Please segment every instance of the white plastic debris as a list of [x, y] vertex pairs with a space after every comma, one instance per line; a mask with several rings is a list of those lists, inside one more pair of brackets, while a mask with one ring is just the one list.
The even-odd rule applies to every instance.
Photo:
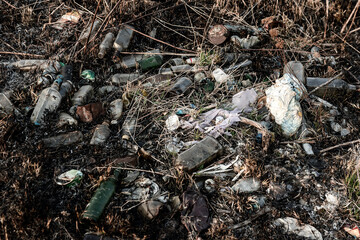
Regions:
[[184, 143], [177, 138], [173, 138], [172, 140], [167, 143], [165, 147], [166, 147], [166, 150], [170, 153], [175, 154], [179, 153], [184, 146]]
[[340, 132], [342, 129], [342, 128], [340, 124], [335, 122], [331, 122], [331, 124], [330, 124], [332, 129], [336, 132]]
[[235, 35], [231, 37], [231, 41], [236, 45], [240, 46], [240, 47], [245, 49], [249, 49], [254, 46], [260, 42], [259, 38], [255, 36], [251, 36], [250, 38], [241, 38]]
[[340, 134], [342, 136], [346, 136], [346, 135], [350, 134], [350, 130], [346, 128], [342, 128]]
[[70, 115], [66, 113], [60, 113], [59, 120], [56, 126], [59, 127], [61, 127], [65, 125], [77, 125], [77, 123], [78, 123], [76, 119], [75, 119]]
[[56, 178], [56, 183], [59, 185], [65, 185], [72, 186], [76, 185], [80, 182], [83, 177], [83, 173], [81, 171], [74, 169], [73, 169], [63, 173]]
[[233, 77], [232, 76], [225, 73], [222, 69], [218, 68], [216, 68], [212, 73], [213, 78], [217, 81], [215, 82], [221, 83], [219, 84], [225, 83], [231, 80], [233, 80]]
[[232, 186], [232, 190], [238, 193], [248, 193], [256, 191], [259, 189], [261, 184], [259, 180], [255, 178], [243, 178], [245, 179], [241, 179]]
[[110, 114], [112, 119], [111, 124], [117, 124], [118, 118], [119, 120], [121, 116], [123, 111], [123, 103], [121, 99], [116, 99], [110, 103], [109, 110]]
[[224, 119], [224, 117], [222, 116], [216, 116], [215, 120], [215, 124], [217, 125], [221, 123]]
[[169, 131], [174, 131], [180, 127], [180, 123], [179, 118], [177, 115], [173, 114], [166, 120], [166, 126]]
[[209, 193], [213, 193], [215, 190], [215, 181], [212, 179], [208, 179], [206, 180], [205, 181], [204, 186], [205, 190]]
[[314, 155], [314, 153], [312, 147], [309, 143], [303, 143], [302, 145], [304, 150], [307, 155]]
[[52, 26], [54, 28], [58, 30], [62, 30], [66, 25], [67, 24], [77, 24], [81, 16], [81, 12], [77, 11], [71, 11], [61, 16], [61, 18], [55, 22]]
[[285, 135], [290, 136], [294, 135], [298, 130], [301, 125], [302, 119], [302, 110], [299, 102], [303, 96], [307, 93], [305, 86], [296, 78], [290, 74], [286, 74], [281, 78], [276, 80], [276, 83], [265, 91], [267, 96], [266, 106], [268, 107], [271, 113], [274, 117], [276, 123], [280, 125]]
[[135, 182], [135, 186], [132, 187], [127, 189], [127, 188], [122, 190], [122, 193], [128, 195], [127, 199], [130, 200], [147, 200], [151, 198], [154, 198], [159, 195], [161, 191], [157, 183], [156, 183], [148, 178], [143, 177], [138, 179]]
[[141, 204], [138, 208], [139, 213], [144, 217], [150, 220], [157, 216], [159, 213], [161, 206], [164, 204], [158, 201], [150, 200], [151, 201], [147, 201]]
[[[225, 132], [227, 128], [236, 123], [241, 121], [239, 115], [243, 112], [247, 112], [247, 113], [252, 111], [251, 104], [254, 104], [257, 98], [256, 92], [252, 89], [249, 90], [243, 91], [236, 94], [233, 99], [233, 104], [234, 110], [230, 111], [222, 109], [213, 109], [209, 111], [202, 114], [199, 118], [199, 120], [192, 119], [188, 121], [181, 120], [182, 129], [186, 129], [195, 128], [202, 132], [204, 132], [208, 135], [216, 138], [223, 134], [231, 134], [226, 132]], [[221, 116], [225, 119], [222, 121], [218, 121], [217, 124], [213, 125], [214, 120], [217, 116]]]
[[334, 192], [327, 192], [325, 195], [326, 199], [321, 206], [317, 206], [315, 207], [315, 211], [318, 211], [322, 209], [325, 209], [327, 212], [332, 213], [337, 209], [340, 204], [340, 200], [338, 194]]
[[199, 72], [195, 74], [194, 77], [195, 82], [199, 82], [204, 79], [206, 78], [206, 77], [205, 73], [201, 72]]
[[281, 227], [285, 230], [284, 231], [290, 234], [295, 234], [299, 236], [304, 238], [317, 240], [321, 240], [323, 239], [321, 233], [314, 227], [308, 224], [307, 224], [300, 226], [300, 224], [297, 219], [290, 217], [286, 217], [284, 218], [279, 218], [274, 221], [275, 226]]
[[248, 90], [242, 91], [236, 94], [232, 97], [232, 102], [233, 106], [242, 111], [247, 108], [256, 101], [258, 96], [255, 90], [253, 88]]

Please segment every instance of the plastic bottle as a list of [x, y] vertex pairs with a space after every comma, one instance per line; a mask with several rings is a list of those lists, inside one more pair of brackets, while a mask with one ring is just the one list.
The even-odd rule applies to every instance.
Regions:
[[62, 83], [59, 91], [62, 98], [63, 98], [67, 95], [71, 93], [74, 88], [72, 81], [72, 66], [70, 65], [64, 65], [61, 70], [61, 74], [63, 77], [63, 83]]
[[92, 86], [90, 85], [84, 85], [75, 93], [72, 99], [73, 106], [71, 107], [69, 111], [71, 115], [75, 115], [77, 107], [82, 105], [87, 102], [92, 98], [94, 91]]
[[114, 84], [124, 85], [127, 84], [128, 81], [132, 81], [140, 77], [140, 74], [136, 73], [128, 73], [130, 74], [124, 73], [117, 73], [119, 74], [114, 74], [111, 78], [111, 82]]
[[25, 60], [21, 60], [11, 63], [10, 63], [6, 66], [13, 68], [17, 68], [23, 70], [32, 70], [38, 68], [45, 69], [49, 66], [50, 62], [47, 60], [31, 59], [27, 59]]
[[131, 136], [134, 136], [135, 132], [136, 124], [136, 119], [134, 118], [126, 118], [123, 124], [122, 129], [122, 139], [125, 140], [130, 140]]
[[[129, 55], [122, 57], [122, 60], [119, 65], [118, 63], [117, 66], [119, 68], [121, 67], [126, 69], [128, 68], [132, 68], [137, 66], [138, 65], [137, 62], [143, 59], [146, 59], [153, 56], [152, 54], [146, 54], [142, 55], [136, 54], [132, 54], [134, 55]], [[153, 49], [155, 50], [148, 51], [148, 53], [160, 53], [160, 50], [158, 49]]]
[[246, 60], [239, 64], [237, 64], [233, 66], [231, 66], [223, 70], [226, 72], [236, 71], [237, 69], [248, 66], [252, 64], [252, 61], [247, 59], [248, 60]]
[[62, 77], [60, 74], [58, 77], [51, 86], [43, 90], [40, 95], [38, 99], [37, 103], [33, 112], [30, 119], [35, 125], [40, 125], [44, 123], [44, 117], [49, 113], [55, 112], [59, 106], [61, 101], [61, 96], [59, 92], [59, 85], [60, 85], [62, 81]]
[[63, 134], [56, 136], [43, 139], [43, 142], [46, 147], [54, 148], [58, 148], [58, 147], [71, 145], [78, 142], [82, 141], [83, 137], [83, 134], [79, 131], [73, 131], [75, 132], [71, 132]]
[[[315, 93], [313, 94], [321, 97], [325, 95], [337, 94], [338, 93], [352, 92], [356, 91], [356, 86], [353, 85], [348, 83], [341, 79], [335, 79], [326, 85], [319, 88]], [[311, 90], [324, 84], [330, 80], [330, 78], [307, 77], [306, 81], [306, 85], [310, 91]]]
[[75, 93], [72, 99], [73, 104], [74, 106], [78, 106], [82, 105], [88, 101], [90, 100], [93, 95], [93, 87], [90, 85], [84, 85]]
[[106, 121], [101, 124], [97, 126], [92, 137], [91, 142], [90, 140], [90, 145], [100, 145], [104, 144], [110, 135], [111, 132], [108, 126], [110, 125]]
[[175, 94], [180, 94], [185, 93], [187, 89], [191, 86], [192, 82], [189, 78], [185, 77], [180, 77], [182, 78], [179, 78], [171, 89], [171, 91], [177, 93]]
[[120, 29], [115, 40], [113, 45], [114, 49], [118, 52], [121, 52], [127, 49], [133, 36], [133, 27], [129, 25], [124, 25], [124, 27]]
[[39, 78], [37, 82], [38, 85], [42, 84], [46, 86], [50, 84], [50, 83], [54, 81], [57, 75], [60, 71], [62, 66], [58, 61], [54, 61], [48, 64], [50, 65], [44, 70], [42, 74]]
[[241, 48], [248, 49], [252, 48], [254, 46], [260, 42], [259, 38], [256, 36], [252, 36], [249, 38], [241, 38], [235, 35], [231, 37], [231, 41], [236, 45], [240, 46]]
[[[83, 44], [84, 45], [86, 43], [87, 39], [91, 40], [91, 39], [94, 35], [97, 30], [99, 29], [101, 21], [99, 20], [95, 20], [93, 24], [93, 28], [91, 30], [91, 21], [89, 25], [86, 29], [84, 29], [79, 38], [79, 42]], [[90, 39], [89, 37], [90, 34]]]
[[114, 39], [114, 34], [110, 32], [108, 33], [107, 33], [104, 39], [100, 45], [99, 47], [99, 51], [98, 56], [100, 59], [104, 58], [104, 57], [106, 53], [111, 47], [113, 43]]
[[7, 92], [0, 93], [0, 117], [3, 117], [7, 115], [12, 113], [14, 109], [14, 105], [12, 103], [9, 99], [12, 93], [11, 91], [5, 91]]
[[[121, 60], [120, 66], [125, 69], [130, 68], [136, 67], [137, 65], [137, 61], [139, 61], [143, 59], [143, 55], [130, 55], [122, 57], [122, 62]], [[118, 68], [120, 68], [119, 66]]]
[[109, 109], [110, 113], [112, 119], [111, 124], [116, 124], [118, 119], [120, 119], [121, 115], [122, 115], [123, 107], [123, 103], [121, 99], [116, 99], [110, 103]]
[[173, 73], [180, 73], [189, 71], [193, 68], [190, 65], [186, 64], [185, 65], [181, 65], [171, 66], [171, 69]]
[[174, 58], [170, 60], [170, 64], [174, 66], [184, 65], [183, 64], [184, 62], [182, 58]]

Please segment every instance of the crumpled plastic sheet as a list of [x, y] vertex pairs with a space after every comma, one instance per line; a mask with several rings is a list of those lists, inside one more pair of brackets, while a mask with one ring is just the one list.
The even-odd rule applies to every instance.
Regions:
[[[232, 103], [235, 108], [234, 110], [230, 111], [222, 109], [213, 109], [205, 113], [200, 116], [200, 120], [196, 121], [194, 119], [189, 121], [181, 121], [182, 129], [189, 129], [194, 128], [206, 133], [210, 136], [216, 138], [223, 134], [231, 135], [229, 133], [225, 133], [225, 130], [232, 125], [240, 121], [240, 117], [239, 114], [243, 112], [247, 113], [252, 111], [251, 104], [255, 103], [257, 99], [257, 95], [254, 89], [250, 89], [245, 91], [242, 91], [234, 95], [232, 99]], [[224, 120], [215, 125], [211, 123], [217, 116], [223, 116]]]
[[258, 96], [254, 89], [250, 89], [248, 90], [242, 91], [234, 95], [232, 99], [232, 103], [238, 110], [243, 111], [249, 110], [251, 104], [255, 102], [256, 101]]
[[267, 97], [266, 105], [269, 109], [269, 110], [274, 117], [276, 123], [280, 125], [285, 135], [290, 136], [294, 135], [298, 130], [300, 128], [302, 120], [302, 111], [299, 100], [307, 93], [305, 86], [295, 77], [291, 74], [286, 74], [281, 78], [277, 79], [275, 84], [267, 89], [265, 90]]
[[301, 226], [298, 220], [294, 218], [290, 217], [287, 217], [283, 218], [279, 218], [274, 221], [275, 226], [282, 226], [282, 227], [287, 233], [291, 234], [295, 234], [301, 237], [303, 237], [307, 239], [322, 240], [323, 240], [322, 235], [316, 228], [308, 224], [305, 224]]
[[200, 193], [193, 190], [187, 190], [183, 195], [183, 209], [181, 213], [181, 220], [189, 232], [193, 232], [194, 231], [199, 233], [206, 229], [210, 226], [210, 218], [209, 214], [208, 205], [205, 197]]

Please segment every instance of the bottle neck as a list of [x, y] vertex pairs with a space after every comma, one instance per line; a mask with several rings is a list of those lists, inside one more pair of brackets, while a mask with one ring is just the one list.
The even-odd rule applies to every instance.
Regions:
[[58, 75], [56, 79], [51, 86], [51, 88], [53, 88], [57, 90], [59, 90], [59, 87], [62, 82], [63, 75], [62, 77], [62, 75]]

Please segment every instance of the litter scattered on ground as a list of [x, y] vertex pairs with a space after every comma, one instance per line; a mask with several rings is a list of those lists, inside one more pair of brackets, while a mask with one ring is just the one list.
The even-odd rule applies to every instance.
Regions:
[[359, 36], [357, 11], [360, 6], [356, 1], [306, 1], [300, 5], [294, 1], [253, 3], [216, 1], [176, 2], [172, 0], [159, 2], [150, 1], [58, 2], [49, 1], [32, 3], [17, 1], [4, 1], [0, 8], [7, 21], [1, 22], [0, 81], [0, 191], [2, 195], [0, 239], [263, 239], [343, 239], [360, 238], [357, 223], [359, 219], [359, 141], [360, 106], [359, 97], [360, 75], [358, 43]]

